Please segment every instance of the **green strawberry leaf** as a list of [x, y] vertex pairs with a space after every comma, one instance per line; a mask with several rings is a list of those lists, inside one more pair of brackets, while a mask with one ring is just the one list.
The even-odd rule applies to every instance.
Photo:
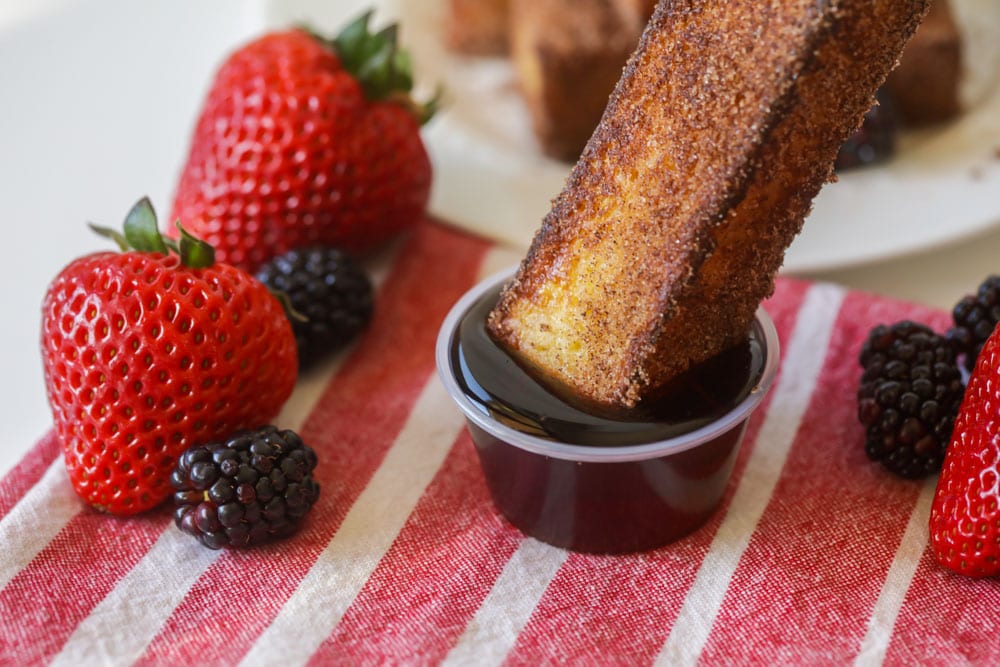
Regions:
[[347, 24], [332, 41], [333, 48], [337, 53], [345, 70], [355, 72], [369, 54], [371, 48], [370, 39], [371, 35], [368, 28], [373, 11], [369, 9]]
[[125, 237], [119, 231], [107, 227], [101, 226], [88, 222], [87, 224], [89, 228], [97, 234], [105, 238], [108, 238], [114, 241], [122, 252], [126, 252], [131, 249]]
[[426, 124], [437, 112], [440, 108], [444, 94], [444, 87], [439, 84], [435, 90], [434, 94], [428, 101], [421, 105], [417, 105], [418, 119], [421, 125]]
[[414, 84], [412, 74], [412, 60], [408, 51], [397, 48], [393, 52], [393, 60], [391, 68], [393, 73], [395, 89], [408, 91], [412, 90]]
[[391, 46], [386, 44], [383, 48], [372, 54], [356, 69], [356, 75], [365, 91], [368, 98], [374, 100], [383, 99], [391, 89], [393, 74], [389, 64], [392, 58]]
[[157, 252], [168, 255], [168, 249], [158, 228], [156, 214], [148, 197], [143, 197], [133, 207], [126, 216], [124, 223], [124, 232], [125, 238], [133, 249], [146, 252]]
[[195, 268], [203, 268], [212, 266], [215, 262], [214, 249], [212, 245], [194, 236], [185, 230], [179, 220], [174, 223], [180, 233], [180, 240], [178, 245], [180, 258], [183, 264]]
[[282, 306], [286, 316], [290, 321], [302, 323], [307, 323], [310, 321], [308, 317], [295, 308], [287, 292], [280, 290], [269, 288], [269, 292], [279, 301]]
[[412, 60], [408, 52], [399, 46], [399, 26], [393, 23], [373, 34], [369, 27], [373, 11], [368, 10], [347, 24], [335, 38], [327, 40], [306, 29], [309, 33], [337, 55], [344, 69], [355, 77], [369, 100], [378, 101], [383, 100], [400, 104], [413, 113], [422, 124], [431, 118], [439, 106], [440, 95], [436, 94], [430, 102], [421, 104], [413, 100], [410, 95], [414, 85]]

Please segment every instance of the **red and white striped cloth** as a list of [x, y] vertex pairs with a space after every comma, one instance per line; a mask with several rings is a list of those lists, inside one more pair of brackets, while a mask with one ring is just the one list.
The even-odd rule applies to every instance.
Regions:
[[493, 511], [463, 420], [436, 378], [433, 353], [438, 326], [454, 301], [478, 279], [518, 259], [482, 240], [429, 222], [414, 234], [380, 273], [377, 311], [372, 326], [354, 349], [303, 379], [277, 423], [297, 430], [320, 454], [321, 496], [302, 532], [287, 542], [252, 551], [209, 551], [173, 527], [168, 507], [127, 521], [98, 514], [79, 503], [68, 484], [54, 436], [47, 436], [0, 484], [0, 664], [281, 665], [313, 664], [795, 664], [1000, 664], [1000, 588], [996, 581], [964, 579], [936, 567], [928, 551], [926, 521], [934, 483], [900, 481], [865, 459], [854, 403], [858, 349], [871, 325], [910, 317], [941, 327], [948, 321], [942, 312], [819, 284], [782, 279], [767, 305], [783, 342], [783, 362], [774, 388], [752, 420], [723, 506], [708, 525], [669, 547], [634, 556], [605, 557], [568, 553], [522, 536]]

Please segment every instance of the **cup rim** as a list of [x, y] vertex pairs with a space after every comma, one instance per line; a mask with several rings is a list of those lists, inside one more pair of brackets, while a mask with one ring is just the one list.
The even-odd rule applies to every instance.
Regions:
[[717, 420], [681, 435], [655, 442], [621, 446], [594, 446], [562, 442], [528, 434], [503, 424], [488, 414], [468, 397], [458, 383], [451, 360], [451, 348], [455, 333], [466, 312], [487, 292], [499, 283], [508, 281], [518, 269], [516, 265], [491, 274], [468, 290], [453, 306], [443, 321], [437, 338], [435, 355], [438, 374], [447, 391], [463, 413], [467, 420], [501, 441], [532, 453], [554, 458], [582, 462], [624, 462], [658, 458], [688, 450], [713, 439], [739, 426], [761, 402], [773, 383], [780, 360], [780, 350], [777, 332], [772, 320], [763, 307], [758, 307], [755, 316], [755, 324], [759, 327], [764, 339], [765, 357], [759, 381], [742, 401]]

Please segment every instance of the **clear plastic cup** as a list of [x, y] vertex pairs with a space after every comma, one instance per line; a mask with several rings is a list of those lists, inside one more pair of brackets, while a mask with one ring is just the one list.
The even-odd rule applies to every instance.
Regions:
[[751, 414], [766, 394], [776, 373], [780, 356], [777, 333], [766, 311], [758, 309], [754, 326], [765, 351], [759, 379], [746, 397], [714, 421], [676, 437], [637, 445], [596, 446], [565, 442], [526, 433], [500, 420], [480, 403], [469, 398], [456, 377], [452, 352], [459, 326], [470, 309], [485, 298], [492, 298], [496, 287], [512, 276], [512, 268], [485, 280], [463, 295], [447, 316], [438, 335], [436, 351], [437, 368], [444, 385], [464, 415], [493, 501], [500, 513], [523, 533], [555, 546], [590, 553], [626, 553], [652, 549], [678, 539], [702, 525], [716, 509], [724, 493]]

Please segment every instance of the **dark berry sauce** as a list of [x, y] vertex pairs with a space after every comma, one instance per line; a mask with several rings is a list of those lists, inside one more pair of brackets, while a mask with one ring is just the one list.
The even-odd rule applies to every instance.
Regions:
[[[724, 492], [745, 426], [745, 420], [722, 434], [691, 449], [644, 459], [607, 462], [580, 461], [543, 455], [510, 444], [468, 422], [492, 497], [499, 510], [523, 532], [554, 545], [587, 552], [620, 553], [653, 548], [680, 537], [701, 525], [712, 513]], [[756, 325], [746, 341], [699, 366], [665, 390], [653, 405], [624, 418], [597, 416], [567, 403], [534, 380], [490, 339], [484, 323], [498, 296], [499, 287], [485, 294], [465, 315], [452, 341], [451, 361], [458, 384], [470, 400], [484, 413], [513, 429], [557, 442], [594, 447], [614, 448], [658, 442], [693, 431], [730, 411], [759, 384], [765, 359], [763, 334]]]
[[523, 432], [567, 443], [602, 447], [633, 445], [660, 441], [687, 433], [707, 424], [724, 414], [745, 398], [759, 381], [764, 359], [763, 341], [756, 335], [704, 363], [677, 379], [659, 395], [654, 403], [625, 416], [614, 418], [594, 414], [568, 403], [536, 381], [493, 342], [485, 328], [486, 317], [496, 301], [500, 288], [484, 296], [467, 314], [461, 324], [452, 348], [453, 362], [459, 384], [467, 395], [486, 412]]

